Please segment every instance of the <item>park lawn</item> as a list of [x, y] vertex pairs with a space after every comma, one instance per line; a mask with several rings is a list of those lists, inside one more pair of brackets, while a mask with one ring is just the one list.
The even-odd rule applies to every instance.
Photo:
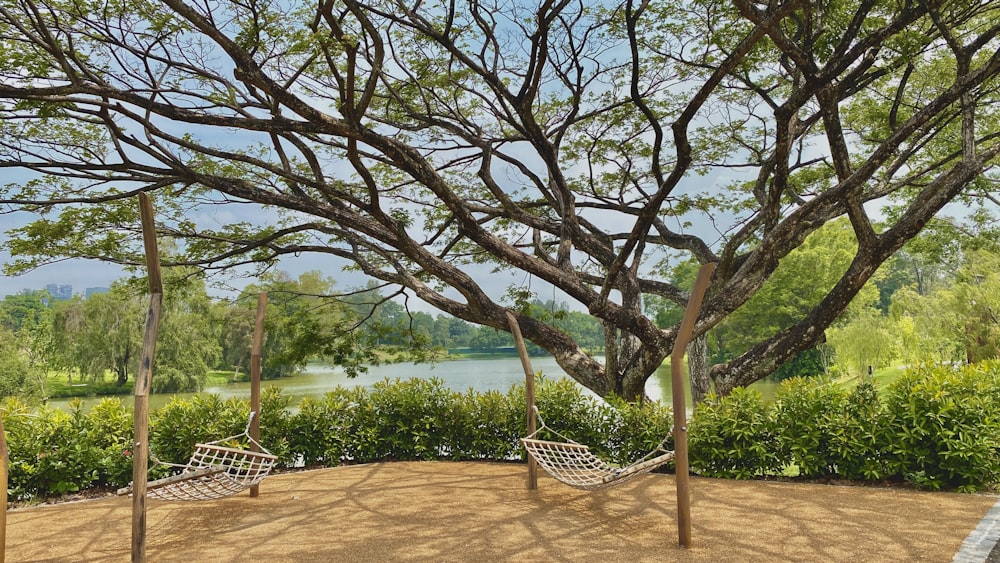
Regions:
[[[893, 366], [874, 371], [872, 375], [872, 381], [876, 390], [880, 395], [897, 379], [906, 372], [905, 366]], [[844, 376], [833, 381], [833, 385], [849, 390], [857, 386], [863, 379], [858, 376]]]
[[[82, 380], [79, 376], [74, 376], [70, 381], [69, 372], [57, 370], [49, 370], [44, 383], [44, 394], [46, 398], [66, 398], [71, 397], [131, 395], [134, 391], [134, 374], [130, 374], [129, 380], [122, 386], [116, 386], [114, 376], [109, 370], [105, 376], [105, 380], [101, 382], [90, 382]], [[224, 385], [233, 380], [233, 371], [227, 371], [212, 370], [208, 372], [205, 387]]]

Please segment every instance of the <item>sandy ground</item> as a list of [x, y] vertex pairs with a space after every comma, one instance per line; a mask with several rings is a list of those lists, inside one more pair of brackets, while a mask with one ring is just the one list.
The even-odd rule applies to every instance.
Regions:
[[[263, 482], [259, 498], [243, 495], [214, 501], [183, 503], [149, 500], [147, 514], [147, 562], [168, 562], [515, 561], [850, 561], [950, 561], [964, 540], [997, 499], [993, 496], [775, 482], [748, 482], [695, 478], [690, 481], [693, 544], [689, 549], [678, 548], [674, 480], [672, 475], [651, 474], [604, 492], [580, 492], [542, 476], [537, 491], [527, 491], [524, 465], [487, 463], [416, 462], [363, 465], [275, 475]], [[129, 561], [131, 544], [131, 498], [117, 497], [13, 510], [8, 513], [6, 562], [74, 562]]]

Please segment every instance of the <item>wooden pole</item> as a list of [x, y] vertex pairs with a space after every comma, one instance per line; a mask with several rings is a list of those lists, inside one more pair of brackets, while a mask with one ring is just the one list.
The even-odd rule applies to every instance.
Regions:
[[700, 310], [703, 298], [716, 263], [707, 263], [700, 268], [674, 343], [671, 355], [672, 388], [674, 427], [677, 507], [678, 517], [678, 536], [680, 545], [688, 549], [691, 545], [691, 537], [688, 452], [685, 390], [683, 376], [683, 359]]
[[0, 515], [0, 563], [5, 562], [6, 528], [9, 472], [8, 468], [9, 456], [8, 446], [3, 423], [3, 413], [0, 411], [0, 498], [3, 504], [3, 511]]
[[[258, 299], [251, 353], [251, 390], [250, 407], [254, 415], [251, 421], [249, 432], [251, 437], [259, 443], [260, 437], [261, 401], [260, 393], [261, 377], [261, 357], [264, 327], [264, 321], [267, 299], [267, 294], [262, 292], [258, 294]], [[250, 487], [250, 497], [259, 497], [259, 484]], [[261, 451], [255, 442], [252, 446], [252, 451]]]
[[140, 363], [135, 382], [133, 468], [132, 509], [132, 545], [131, 560], [135, 563], [145, 562], [146, 504], [146, 485], [148, 477], [148, 465], [149, 445], [148, 440], [149, 422], [148, 397], [151, 381], [157, 336], [161, 314], [163, 291], [155, 229], [154, 215], [151, 201], [145, 193], [139, 192], [139, 203], [150, 292], [150, 301], [146, 319]]
[[[531, 435], [536, 430], [536, 422], [533, 410], [535, 403], [534, 374], [527, 351], [525, 343], [516, 318], [509, 310], [507, 313], [508, 323], [513, 336], [518, 353], [525, 375], [527, 434]], [[527, 481], [527, 488], [532, 491], [537, 489], [538, 466], [536, 461], [529, 455], [527, 459], [528, 474]]]

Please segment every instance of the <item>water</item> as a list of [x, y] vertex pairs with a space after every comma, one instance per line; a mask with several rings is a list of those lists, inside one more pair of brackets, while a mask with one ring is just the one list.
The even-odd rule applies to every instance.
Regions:
[[[400, 363], [370, 367], [368, 372], [351, 379], [339, 368], [311, 363], [303, 373], [290, 377], [262, 382], [262, 387], [278, 386], [283, 388], [283, 394], [292, 398], [292, 405], [296, 404], [306, 397], [319, 397], [338, 386], [347, 387], [360, 386], [371, 388], [374, 383], [387, 379], [436, 378], [443, 380], [445, 387], [462, 392], [470, 389], [481, 392], [491, 390], [505, 392], [515, 385], [524, 382], [524, 372], [518, 357], [500, 357], [494, 358], [455, 359], [431, 364]], [[653, 399], [668, 405], [672, 402], [670, 367], [662, 367], [647, 381], [646, 392]], [[203, 392], [216, 394], [225, 399], [233, 397], [250, 398], [250, 385], [247, 381], [206, 388]], [[532, 370], [540, 371], [548, 378], [568, 377], [551, 356], [531, 357]], [[191, 397], [192, 393], [172, 395], [150, 395], [150, 409], [156, 409], [166, 404], [174, 397]], [[772, 395], [775, 384], [767, 381], [754, 384], [766, 397]], [[65, 406], [68, 400], [51, 400], [50, 405]], [[86, 398], [88, 404], [96, 403], [99, 398]], [[686, 404], [691, 405], [689, 389]], [[593, 395], [590, 391], [580, 386], [586, 394]], [[125, 402], [131, 402], [131, 397], [124, 397]]]

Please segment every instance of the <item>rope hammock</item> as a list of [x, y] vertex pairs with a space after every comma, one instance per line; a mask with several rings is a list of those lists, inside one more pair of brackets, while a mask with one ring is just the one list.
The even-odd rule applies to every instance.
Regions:
[[[576, 442], [547, 427], [536, 406], [531, 407], [539, 423], [539, 428], [521, 440], [529, 454], [546, 472], [559, 481], [572, 487], [585, 490], [599, 490], [622, 484], [636, 477], [644, 474], [674, 459], [674, 452], [667, 450], [665, 446], [670, 434], [655, 448], [641, 459], [625, 467], [617, 467], [609, 464], [594, 455], [587, 446]], [[543, 431], [547, 430], [565, 441], [560, 442], [536, 439], [536, 435]]]
[[[274, 467], [278, 459], [248, 433], [255, 413], [251, 412], [249, 421], [243, 433], [211, 442], [197, 444], [189, 461], [185, 464], [174, 464], [161, 461], [150, 455], [156, 463], [181, 469], [181, 473], [147, 483], [147, 497], [170, 501], [210, 500], [235, 495], [261, 482]], [[229, 447], [222, 445], [244, 438], [261, 451], [254, 451]], [[119, 494], [127, 494], [131, 488], [119, 490]]]

